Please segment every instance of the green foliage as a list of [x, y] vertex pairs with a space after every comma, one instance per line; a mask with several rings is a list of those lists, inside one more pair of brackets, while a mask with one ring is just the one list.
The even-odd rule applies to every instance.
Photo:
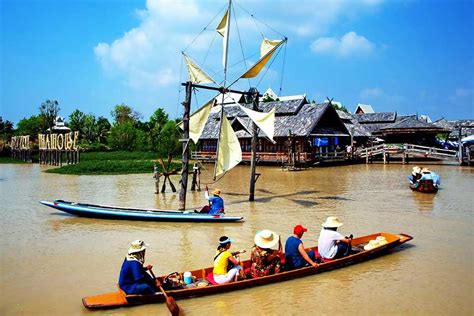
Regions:
[[44, 130], [44, 121], [41, 116], [33, 115], [30, 117], [21, 119], [17, 124], [17, 128], [15, 132], [16, 135], [29, 135], [32, 137], [37, 137], [37, 134], [43, 132]]
[[331, 102], [331, 106], [336, 110], [340, 110], [346, 113], [350, 113], [344, 105], [339, 106], [339, 105], [332, 103]]
[[262, 100], [263, 103], [277, 101], [280, 99], [276, 98], [276, 99], [267, 94], [265, 94]]
[[69, 116], [69, 120], [68, 127], [73, 131], [81, 131], [85, 123], [85, 113], [77, 109], [76, 110], [72, 112]]
[[115, 124], [130, 123], [134, 123], [139, 121], [141, 117], [140, 113], [136, 111], [131, 107], [122, 103], [123, 104], [118, 104], [115, 106], [113, 111], [111, 111], [111, 116], [113, 117]]
[[[148, 152], [136, 151], [132, 152], [128, 151], [113, 151], [111, 152], [89, 152], [81, 154], [81, 163], [74, 165], [66, 165], [60, 168], [49, 169], [45, 172], [63, 174], [90, 175], [119, 174], [146, 173], [153, 173], [153, 165], [157, 156], [157, 152]], [[180, 163], [172, 162], [171, 167], [172, 168], [180, 169], [181, 165]], [[161, 170], [161, 165], [157, 164], [160, 172]]]
[[163, 128], [168, 121], [168, 115], [162, 108], [158, 108], [153, 114], [150, 118], [148, 125], [149, 125], [149, 133], [151, 145], [152, 148], [157, 148], [158, 146], [158, 139]]
[[131, 122], [126, 122], [124, 123], [118, 124], [114, 126], [110, 129], [110, 134], [108, 139], [110, 147], [114, 149], [133, 150], [137, 148], [137, 142], [139, 131]]
[[168, 121], [163, 127], [160, 134], [157, 139], [158, 145], [156, 149], [160, 157], [167, 157], [168, 153], [175, 155], [181, 152], [181, 145], [179, 141], [180, 135], [175, 121]]

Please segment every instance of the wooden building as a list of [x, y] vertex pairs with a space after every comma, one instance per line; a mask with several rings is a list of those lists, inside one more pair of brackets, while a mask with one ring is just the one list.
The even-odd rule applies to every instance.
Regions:
[[[344, 147], [350, 143], [350, 135], [346, 127], [339, 117], [335, 109], [326, 103], [322, 104], [309, 103], [304, 95], [297, 98], [291, 98], [281, 101], [259, 102], [259, 111], [268, 112], [274, 107], [276, 108], [275, 117], [275, 123], [274, 144], [269, 140], [260, 131], [258, 137], [258, 158], [260, 162], [283, 163], [289, 159], [289, 152], [297, 153], [297, 160], [307, 164], [336, 157], [340, 155], [344, 156]], [[251, 138], [252, 122], [238, 106], [227, 105], [224, 109], [225, 114], [232, 126], [241, 144], [243, 160], [249, 160], [251, 152]], [[192, 154], [195, 159], [213, 159], [215, 155], [217, 144], [219, 121], [218, 113], [211, 113], [197, 147], [197, 151]], [[250, 109], [252, 105], [242, 104]]]

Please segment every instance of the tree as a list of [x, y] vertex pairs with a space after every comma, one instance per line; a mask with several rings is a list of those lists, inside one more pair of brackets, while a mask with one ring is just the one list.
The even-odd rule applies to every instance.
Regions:
[[6, 142], [9, 137], [13, 132], [13, 123], [8, 120], [4, 121], [3, 122], [3, 117], [0, 116], [0, 140]]
[[39, 109], [43, 120], [44, 120], [45, 124], [49, 129], [50, 133], [52, 132], [52, 127], [54, 126], [55, 120], [59, 113], [60, 109], [58, 101], [54, 100], [46, 100], [46, 101], [42, 103]]
[[122, 103], [115, 106], [113, 111], [111, 111], [111, 116], [113, 117], [116, 124], [120, 124], [128, 122], [132, 122], [133, 123], [137, 122], [141, 118], [141, 114], [133, 109], [133, 108], [129, 106]]
[[68, 125], [71, 130], [76, 131], [80, 131], [82, 130], [85, 123], [85, 113], [77, 109], [76, 110], [72, 112], [69, 116], [69, 123]]
[[36, 137], [36, 135], [40, 133], [44, 130], [43, 119], [42, 117], [34, 115], [30, 116], [32, 117], [21, 119], [17, 124], [16, 135], [28, 135]]
[[158, 145], [157, 150], [160, 157], [167, 157], [169, 152], [173, 155], [177, 154], [177, 153], [181, 152], [181, 146], [179, 141], [180, 135], [175, 121], [168, 121], [163, 127], [157, 141]]
[[126, 122], [114, 125], [110, 130], [109, 141], [110, 146], [115, 149], [132, 150], [136, 148], [136, 143], [138, 131], [133, 125], [132, 122]]
[[152, 148], [156, 148], [159, 135], [160, 135], [161, 131], [164, 126], [168, 121], [168, 115], [162, 108], [158, 108], [153, 114], [150, 118], [150, 120], [148, 124], [149, 126], [149, 132], [151, 143]]
[[97, 131], [96, 120], [95, 116], [92, 114], [88, 114], [84, 116], [84, 121], [81, 131], [80, 129], [83, 139], [84, 139], [90, 144], [94, 142], [98, 137]]
[[96, 122], [97, 128], [97, 139], [99, 143], [106, 143], [111, 126], [111, 125], [107, 118], [100, 116], [97, 120], [97, 124]]

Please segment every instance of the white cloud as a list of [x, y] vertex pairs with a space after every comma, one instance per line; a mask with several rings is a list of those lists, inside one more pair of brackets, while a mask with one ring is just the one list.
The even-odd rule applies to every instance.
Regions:
[[380, 88], [365, 88], [367, 89], [363, 89], [360, 93], [360, 97], [364, 99], [371, 98], [376, 98], [381, 96], [384, 95], [384, 91]]
[[348, 32], [339, 39], [332, 37], [323, 37], [319, 38], [312, 43], [310, 47], [312, 51], [316, 53], [329, 54], [334, 54], [342, 57], [356, 55], [367, 55], [373, 52], [375, 45], [363, 36], [361, 36], [354, 32]]

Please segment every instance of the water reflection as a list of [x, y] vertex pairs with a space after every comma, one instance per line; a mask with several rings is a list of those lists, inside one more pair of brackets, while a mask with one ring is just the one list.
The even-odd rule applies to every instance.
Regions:
[[413, 194], [413, 198], [417, 207], [420, 212], [432, 212], [434, 207], [434, 201], [436, 197], [437, 194], [430, 194], [418, 192], [412, 192]]

